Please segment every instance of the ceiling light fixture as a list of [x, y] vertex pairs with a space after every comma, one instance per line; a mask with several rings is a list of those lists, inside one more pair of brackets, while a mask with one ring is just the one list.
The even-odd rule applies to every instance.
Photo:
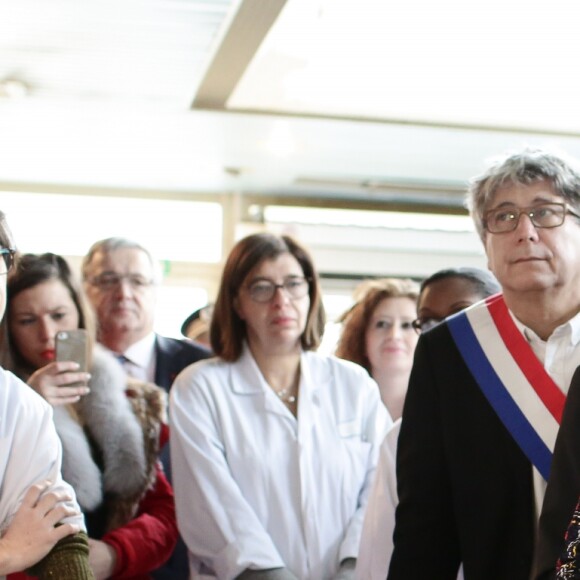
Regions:
[[0, 80], [0, 98], [13, 100], [20, 99], [27, 97], [30, 91], [29, 86], [24, 82], [18, 79], [11, 78]]

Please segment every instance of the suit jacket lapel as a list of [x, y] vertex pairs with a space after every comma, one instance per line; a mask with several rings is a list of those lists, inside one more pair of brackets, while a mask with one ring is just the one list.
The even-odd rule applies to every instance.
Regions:
[[155, 376], [155, 383], [168, 391], [172, 384], [175, 378], [177, 373], [175, 369], [174, 359], [172, 356], [174, 349], [172, 343], [160, 335], [156, 335], [155, 348], [156, 361]]

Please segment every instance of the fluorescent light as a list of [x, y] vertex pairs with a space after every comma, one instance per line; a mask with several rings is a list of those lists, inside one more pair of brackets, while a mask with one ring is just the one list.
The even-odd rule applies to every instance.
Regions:
[[317, 208], [278, 206], [266, 206], [263, 213], [266, 223], [303, 224], [322, 224], [326, 225], [413, 230], [463, 232], [474, 232], [473, 220], [468, 216], [401, 212]]

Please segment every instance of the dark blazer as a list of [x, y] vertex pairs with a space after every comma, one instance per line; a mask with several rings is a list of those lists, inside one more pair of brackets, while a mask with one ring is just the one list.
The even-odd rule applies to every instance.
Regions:
[[571, 382], [558, 436], [556, 440], [551, 470], [539, 524], [538, 543], [535, 566], [535, 579], [544, 580], [555, 578], [556, 561], [564, 549], [564, 536], [580, 495], [580, 366], [576, 371]]
[[534, 500], [531, 464], [509, 434], [473, 379], [454, 343], [447, 325], [443, 323], [421, 336], [417, 348], [404, 409], [397, 456], [398, 491], [400, 502], [397, 508], [393, 555], [388, 576], [389, 580], [412, 579], [455, 580], [462, 561], [466, 580], [530, 580], [534, 541]]
[[156, 335], [155, 351], [156, 355], [156, 362], [155, 383], [168, 391], [177, 375], [186, 367], [193, 363], [211, 356], [211, 352], [202, 346], [187, 339], [177, 339]]
[[[156, 335], [155, 351], [156, 355], [156, 362], [155, 383], [169, 392], [175, 377], [186, 367], [193, 363], [211, 356], [211, 352], [202, 346], [187, 339], [176, 339]], [[153, 573], [152, 577], [156, 580], [187, 580], [189, 574], [187, 552], [185, 545], [180, 536], [177, 545], [171, 557], [165, 565]], [[169, 445], [165, 445], [160, 454], [160, 459], [167, 477], [171, 482], [171, 467], [169, 449]]]

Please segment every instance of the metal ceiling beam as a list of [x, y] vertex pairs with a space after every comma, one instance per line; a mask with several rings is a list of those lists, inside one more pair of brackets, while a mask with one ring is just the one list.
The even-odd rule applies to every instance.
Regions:
[[243, 0], [234, 16], [221, 41], [200, 84], [192, 105], [192, 109], [225, 109], [228, 100], [250, 63], [269, 30], [276, 20], [288, 0]]

